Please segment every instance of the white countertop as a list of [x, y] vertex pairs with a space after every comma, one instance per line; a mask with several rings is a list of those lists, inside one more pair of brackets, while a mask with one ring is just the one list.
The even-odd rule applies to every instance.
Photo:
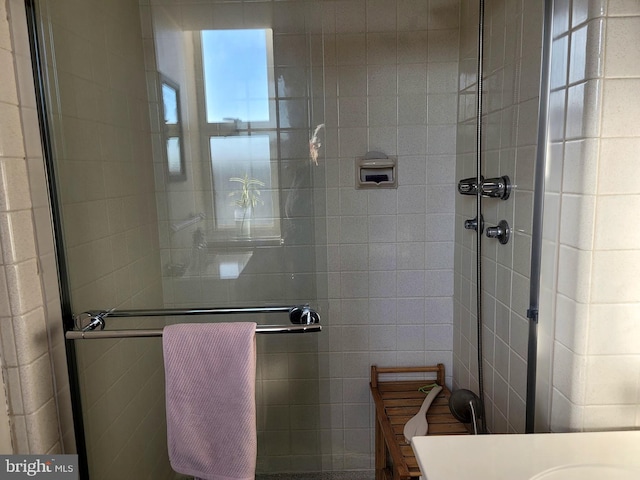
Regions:
[[424, 480], [529, 480], [536, 476], [535, 480], [571, 480], [575, 479], [590, 480], [615, 480], [640, 479], [640, 431], [624, 431], [620, 432], [604, 432], [510, 435], [430, 436], [414, 437], [412, 443]]

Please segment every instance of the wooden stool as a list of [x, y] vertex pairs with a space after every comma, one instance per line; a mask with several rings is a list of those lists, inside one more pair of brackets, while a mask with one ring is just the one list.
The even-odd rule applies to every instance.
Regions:
[[[420, 476], [421, 474], [411, 445], [405, 442], [403, 430], [406, 422], [417, 414], [426, 396], [418, 388], [434, 381], [443, 388], [427, 411], [428, 435], [465, 435], [470, 433], [468, 428], [454, 418], [449, 409], [448, 404], [450, 393], [444, 382], [445, 376], [443, 363], [436, 366], [379, 368], [374, 365], [371, 369], [371, 379], [370, 386], [375, 405], [376, 414], [375, 427], [375, 480], [409, 480]], [[435, 374], [433, 380], [401, 381], [379, 381], [379, 374], [401, 374], [423, 372]]]

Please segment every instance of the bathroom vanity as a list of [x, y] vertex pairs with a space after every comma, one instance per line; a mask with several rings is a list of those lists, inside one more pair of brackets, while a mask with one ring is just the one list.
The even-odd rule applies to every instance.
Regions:
[[617, 432], [589, 432], [581, 433], [484, 435], [474, 436], [414, 437], [412, 443], [424, 480], [636, 480], [640, 478], [640, 431], [621, 431]]

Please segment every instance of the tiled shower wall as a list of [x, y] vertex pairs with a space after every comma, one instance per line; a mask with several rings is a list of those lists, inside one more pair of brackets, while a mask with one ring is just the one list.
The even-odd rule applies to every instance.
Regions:
[[[487, 178], [509, 175], [514, 187], [508, 200], [485, 198], [482, 203], [485, 226], [492, 226], [504, 219], [511, 225], [512, 235], [508, 244], [502, 245], [493, 239], [482, 238], [483, 360], [487, 426], [492, 433], [524, 432], [527, 343], [528, 338], [526, 312], [528, 307], [534, 170], [536, 150], [543, 3], [517, 0], [498, 0], [485, 3], [485, 19], [482, 174]], [[456, 195], [456, 273], [454, 309], [454, 386], [478, 391], [477, 364], [475, 256], [476, 236], [474, 231], [464, 229], [464, 220], [476, 217], [475, 197]], [[458, 160], [456, 166], [456, 180], [475, 176], [477, 57], [478, 1], [462, 1], [462, 26], [459, 110], [458, 115]]]
[[640, 206], [637, 153], [640, 149], [640, 103], [637, 98], [640, 84], [640, 4], [636, 1], [564, 1], [557, 2], [554, 18], [554, 29], [550, 139], [552, 151], [545, 212], [549, 233], [545, 238], [550, 267], [544, 286], [554, 297], [546, 311], [555, 321], [555, 335], [551, 338], [554, 355], [549, 374], [551, 386], [543, 419], [552, 431], [561, 431], [636, 428], [640, 425], [640, 327], [639, 304], [640, 238], [633, 228], [622, 227], [632, 221]]
[[1, 204], [2, 274], [0, 293], [0, 324], [2, 368], [11, 432], [10, 445], [4, 431], [2, 435], [2, 453], [53, 453], [70, 452], [75, 448], [70, 411], [69, 390], [64, 349], [49, 210], [38, 126], [30, 55], [23, 2], [15, 0], [0, 4], [0, 50], [2, 69], [0, 97], [0, 152]]
[[[55, 119], [52, 140], [60, 174], [58, 178], [73, 311], [77, 313], [91, 309], [158, 307], [162, 302], [162, 291], [147, 96], [142, 39], [137, 3], [122, 0], [111, 2], [38, 2], [43, 37], [55, 46], [55, 56], [50, 43], [42, 50], [49, 65], [47, 83], [51, 118]], [[153, 478], [162, 478], [170, 472], [166, 458], [165, 424], [156, 420], [164, 416], [161, 344], [156, 340], [128, 340], [96, 340], [76, 344], [85, 429], [92, 478], [124, 478], [129, 475], [144, 476], [143, 472], [153, 471]], [[131, 321], [112, 321], [109, 326], [116, 328]]]
[[[445, 363], [449, 385], [452, 373], [452, 333], [454, 181], [459, 22], [458, 1], [443, 0], [348, 0], [321, 3], [324, 40], [326, 115], [325, 160], [327, 192], [327, 226], [329, 295], [328, 342], [322, 343], [321, 392], [326, 421], [322, 421], [325, 463], [332, 470], [373, 469], [373, 411], [369, 390], [369, 365], [412, 365]], [[355, 160], [370, 151], [380, 151], [398, 157], [398, 189], [355, 190]]]

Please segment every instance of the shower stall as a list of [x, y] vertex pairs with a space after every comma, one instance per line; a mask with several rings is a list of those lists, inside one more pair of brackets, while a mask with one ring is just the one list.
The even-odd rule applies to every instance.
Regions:
[[[637, 51], [626, 47], [625, 37], [637, 38], [639, 11], [635, 2], [566, 0], [541, 2], [517, 0], [247, 0], [14, 0], [8, 1], [22, 116], [15, 124], [27, 144], [28, 184], [33, 206], [19, 211], [34, 222], [37, 237], [20, 245], [18, 260], [3, 252], [6, 271], [36, 278], [42, 290], [44, 354], [30, 364], [30, 340], [15, 328], [0, 328], [9, 407], [19, 453], [80, 452], [83, 478], [176, 478], [167, 461], [161, 341], [132, 336], [193, 318], [169, 313], [208, 309], [249, 308], [251, 312], [196, 317], [198, 321], [254, 321], [285, 326], [289, 307], [310, 305], [322, 316], [321, 333], [258, 336], [258, 476], [370, 479], [373, 471], [373, 411], [368, 387], [370, 367], [445, 364], [447, 386], [477, 391], [483, 381], [486, 429], [495, 434], [530, 430], [530, 317], [540, 315], [534, 431], [557, 431], [638, 427], [637, 324], [638, 236], [614, 234], [622, 212], [634, 213], [638, 197], [632, 156], [640, 136], [637, 125], [638, 107], [628, 100], [638, 90]], [[356, 188], [356, 164], [371, 151], [397, 158], [397, 188]], [[531, 308], [532, 246], [542, 232], [540, 309]], [[546, 157], [544, 230], [534, 230], [535, 193], [540, 191], [540, 154]], [[106, 311], [106, 330], [87, 332], [86, 339], [64, 341], [65, 332], [82, 329]], [[457, 191], [472, 193], [481, 179], [494, 179], [481, 201]], [[38, 104], [27, 97], [34, 64]], [[51, 367], [53, 381], [35, 382], [32, 375]], [[480, 321], [482, 379], [478, 374], [478, 316]], [[117, 316], [138, 311], [163, 311], [167, 315]], [[16, 358], [5, 352], [15, 329]], [[43, 193], [49, 183], [54, 221]], [[9, 145], [0, 156], [25, 156]], [[23, 234], [17, 215], [8, 226]], [[38, 112], [44, 155], [39, 155]], [[34, 250], [30, 263], [22, 261], [29, 246]], [[118, 331], [118, 338], [90, 338]], [[10, 313], [25, 315], [19, 302]], [[600, 395], [603, 380], [611, 396]], [[24, 277], [11, 273], [8, 284]]]
[[298, 1], [292, 9], [269, 3], [87, 2], [36, 2], [32, 5], [33, 25], [38, 33], [37, 48], [47, 133], [55, 219], [71, 373], [78, 449], [85, 459], [83, 475], [93, 478], [174, 478], [167, 457], [161, 329], [164, 324], [192, 321], [257, 321], [259, 333], [283, 333], [279, 335], [258, 335], [257, 397], [260, 474], [305, 470], [321, 472], [319, 354], [317, 328], [289, 326], [290, 320], [308, 325], [319, 320], [312, 308], [326, 311], [326, 238], [324, 216], [324, 119], [322, 35], [313, 22], [314, 4]]

